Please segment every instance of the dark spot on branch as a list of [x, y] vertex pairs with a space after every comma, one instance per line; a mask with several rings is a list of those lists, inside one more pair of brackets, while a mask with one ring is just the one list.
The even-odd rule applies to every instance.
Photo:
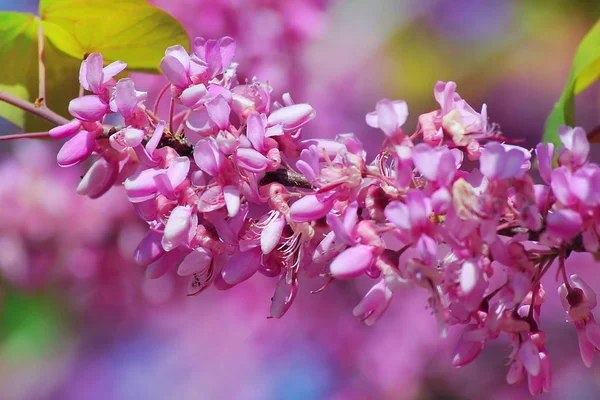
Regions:
[[307, 189], [314, 189], [314, 186], [309, 182], [308, 182], [304, 176], [298, 173], [282, 168], [275, 171], [267, 172], [264, 177], [260, 182], [259, 185], [262, 186], [275, 182], [281, 183], [283, 186], [290, 187], [302, 188]]

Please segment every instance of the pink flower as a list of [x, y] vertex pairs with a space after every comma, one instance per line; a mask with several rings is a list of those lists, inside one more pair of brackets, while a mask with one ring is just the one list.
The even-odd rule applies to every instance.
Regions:
[[592, 364], [594, 354], [596, 350], [600, 351], [600, 328], [596, 322], [594, 317], [591, 311], [597, 306], [596, 295], [592, 288], [585, 283], [578, 275], [574, 274], [569, 277], [573, 283], [574, 287], [567, 287], [565, 283], [559, 287], [558, 292], [563, 307], [567, 312], [571, 322], [576, 326], [581, 357], [585, 365], [590, 368]]
[[589, 154], [590, 148], [586, 133], [581, 127], [572, 128], [565, 126], [559, 126], [559, 137], [564, 147], [559, 149], [558, 153], [559, 155], [558, 160], [560, 165], [565, 165], [571, 168], [577, 168], [583, 165], [587, 160]]
[[110, 86], [114, 86], [114, 82], [113, 78], [127, 67], [126, 63], [119, 61], [114, 62], [103, 68], [103, 58], [101, 54], [95, 53], [91, 53], [81, 64], [79, 75], [79, 81], [81, 85], [85, 90], [90, 91], [96, 95], [104, 95]]
[[359, 244], [344, 251], [333, 260], [330, 267], [331, 274], [338, 279], [346, 279], [358, 277], [366, 272], [372, 265], [375, 260], [375, 248], [372, 246]]
[[462, 164], [462, 153], [442, 147], [433, 148], [424, 143], [419, 143], [412, 151], [412, 156], [415, 166], [424, 177], [430, 181], [438, 183], [441, 186], [449, 186], [454, 178], [457, 168]]
[[178, 45], [167, 48], [165, 52], [165, 56], [160, 63], [160, 67], [163, 73], [172, 84], [182, 90], [184, 89], [192, 83], [191, 77], [203, 74], [207, 69], [206, 65], [200, 64], [197, 60], [193, 60], [182, 46]]
[[218, 75], [223, 73], [231, 64], [235, 54], [236, 46], [236, 42], [230, 37], [224, 37], [218, 40], [207, 40], [198, 36], [194, 41], [193, 50], [196, 62], [206, 68], [206, 79], [209, 80]]
[[408, 108], [406, 102], [402, 100], [396, 101], [392, 101], [388, 99], [383, 99], [377, 102], [375, 111], [367, 114], [366, 117], [366, 124], [374, 128], [380, 128], [388, 137], [392, 137], [403, 134], [401, 127], [406, 121], [408, 114]]
[[510, 384], [517, 383], [527, 372], [529, 390], [532, 395], [535, 395], [550, 391], [552, 378], [550, 360], [544, 345], [546, 340], [545, 335], [541, 332], [537, 332], [528, 334], [514, 351], [514, 359], [507, 375], [507, 382]]
[[360, 302], [353, 310], [353, 315], [360, 318], [368, 326], [372, 325], [379, 320], [390, 304], [392, 296], [392, 292], [386, 285], [384, 279], [380, 279], [367, 293]]

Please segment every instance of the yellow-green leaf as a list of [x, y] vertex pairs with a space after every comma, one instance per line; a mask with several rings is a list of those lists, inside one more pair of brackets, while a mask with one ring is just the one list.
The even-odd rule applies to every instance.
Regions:
[[[0, 90], [6, 91], [27, 101], [34, 102], [38, 95], [38, 32], [39, 20], [35, 15], [13, 12], [0, 13]], [[63, 116], [68, 117], [67, 107], [70, 100], [77, 96], [79, 87], [78, 78], [79, 61], [72, 58], [57, 50], [49, 41], [45, 39], [46, 93], [44, 101], [49, 107]], [[0, 101], [0, 116], [27, 131], [48, 131], [53, 125], [20, 109]]]
[[[30, 94], [37, 92], [37, 33], [38, 21], [36, 17], [32, 15], [13, 12], [0, 13], [0, 89], [16, 96], [30, 100]], [[0, 101], [0, 116], [14, 124], [23, 127], [25, 123], [26, 114], [23, 110]]]
[[600, 76], [600, 21], [598, 21], [582, 40], [576, 52], [573, 63], [570, 75], [564, 90], [559, 100], [554, 107], [546, 122], [545, 130], [543, 140], [546, 142], [552, 142], [559, 145], [558, 130], [558, 126], [563, 125], [575, 126], [575, 115], [574, 104], [575, 96], [587, 88], [597, 80]]
[[131, 70], [158, 71], [158, 66], [166, 48], [179, 43], [189, 48], [187, 34], [179, 22], [169, 14], [149, 4], [144, 0], [40, 0], [40, 13], [45, 34], [55, 46], [63, 52], [79, 60], [83, 59], [85, 55], [94, 52], [100, 52], [106, 61], [120, 60], [126, 62]]

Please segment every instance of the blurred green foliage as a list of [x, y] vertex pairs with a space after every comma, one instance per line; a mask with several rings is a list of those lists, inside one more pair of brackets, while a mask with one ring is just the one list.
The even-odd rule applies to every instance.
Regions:
[[574, 58], [572, 69], [565, 88], [560, 98], [546, 122], [544, 137], [544, 141], [553, 143], [559, 146], [558, 127], [561, 125], [575, 126], [575, 96], [580, 93], [594, 83], [600, 76], [600, 21], [598, 21], [581, 42], [578, 48]]
[[7, 288], [3, 294], [1, 312], [0, 335], [2, 342], [0, 349], [0, 358], [4, 361], [17, 360], [24, 361], [48, 357], [55, 351], [68, 325], [68, 316], [65, 308], [58, 296], [50, 292], [29, 293]]

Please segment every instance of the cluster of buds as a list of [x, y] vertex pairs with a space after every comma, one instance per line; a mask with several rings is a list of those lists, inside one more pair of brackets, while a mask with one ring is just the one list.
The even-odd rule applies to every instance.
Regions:
[[[280, 102], [271, 102], [269, 85], [256, 81], [240, 83], [236, 80], [235, 42], [227, 37], [217, 40], [195, 39], [191, 55], [181, 45], [168, 48], [160, 66], [169, 83], [161, 92], [152, 110], [144, 104], [145, 94], [137, 91], [131, 79], [112, 79], [126, 66], [117, 62], [104, 67], [101, 55], [92, 53], [81, 65], [80, 83], [90, 94], [72, 100], [69, 109], [74, 120], [49, 132], [55, 138], [71, 137], [58, 154], [59, 165], [71, 166], [93, 157], [94, 161], [78, 188], [78, 193], [98, 198], [114, 185], [123, 185], [129, 199], [150, 228], [134, 254], [135, 262], [146, 267], [148, 278], [157, 278], [172, 270], [189, 279], [188, 295], [196, 295], [213, 284], [218, 290], [228, 289], [259, 273], [278, 279], [269, 315], [278, 319], [287, 312], [297, 293], [299, 276], [325, 280], [324, 287], [333, 280], [367, 276], [376, 281], [353, 312], [369, 326], [381, 318], [397, 290], [418, 285], [429, 293], [429, 306], [444, 336], [449, 326], [464, 325], [452, 363], [459, 367], [476, 359], [488, 341], [507, 334], [514, 346], [507, 381], [514, 384], [527, 374], [531, 393], [548, 391], [551, 384], [550, 362], [539, 317], [546, 294], [540, 279], [555, 265], [565, 280], [559, 294], [579, 334], [582, 356], [587, 366], [600, 342], [600, 332], [591, 312], [596, 303], [594, 292], [577, 276], [567, 279], [565, 261], [571, 252], [596, 252], [600, 246], [598, 235], [600, 196], [594, 190], [600, 177], [600, 167], [588, 161], [589, 143], [582, 128], [561, 127], [558, 167], [553, 169], [554, 146], [539, 144], [535, 151], [543, 184], [535, 184], [530, 175], [532, 152], [507, 142], [488, 121], [486, 106], [478, 113], [458, 95], [454, 82], [438, 82], [433, 90], [440, 109], [419, 116], [416, 131], [407, 134], [403, 127], [409, 113], [405, 101], [381, 100], [366, 118], [366, 124], [383, 132], [381, 151], [370, 163], [360, 141], [352, 134], [338, 135], [334, 140], [320, 139], [302, 140], [301, 128], [316, 116], [310, 104], [295, 104], [287, 93]], [[169, 116], [157, 116], [158, 104], [167, 95], [170, 101]], [[107, 115], [121, 115], [123, 127], [105, 125]], [[465, 157], [479, 166], [469, 170], [461, 169]]]

